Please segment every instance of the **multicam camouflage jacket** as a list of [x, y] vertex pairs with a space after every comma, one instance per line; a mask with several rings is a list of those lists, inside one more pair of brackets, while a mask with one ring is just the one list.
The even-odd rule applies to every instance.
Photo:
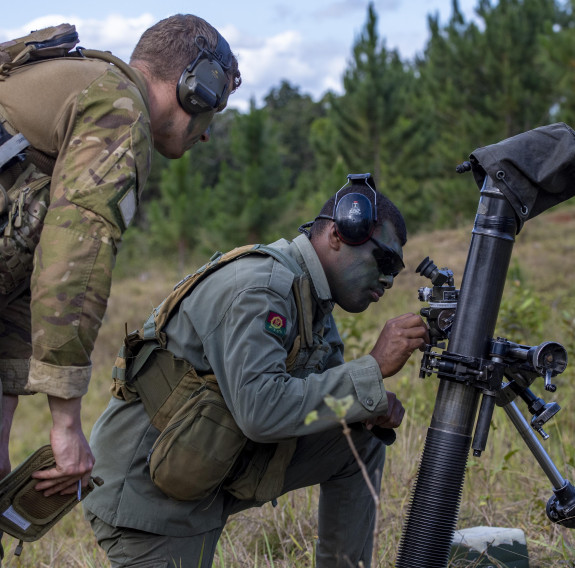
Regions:
[[[23, 170], [16, 181], [5, 173], [0, 174], [0, 183], [5, 195], [29, 188], [33, 183], [46, 193], [39, 193], [29, 210], [39, 218], [37, 244], [29, 233], [24, 240], [30, 249], [32, 356], [26, 389], [66, 398], [82, 396], [86, 392], [91, 372], [90, 357], [107, 304], [111, 281], [111, 273], [122, 234], [133, 218], [151, 166], [152, 142], [147, 95], [139, 80], [140, 88], [114, 65], [96, 59], [62, 58], [27, 65], [15, 70], [0, 81], [0, 121], [10, 134], [22, 133], [34, 149], [46, 157], [55, 159], [53, 171], [49, 177], [41, 172], [37, 162], [20, 164]], [[0, 247], [0, 255], [6, 260], [11, 254], [10, 250]], [[5, 221], [3, 231], [14, 232], [14, 225]]]

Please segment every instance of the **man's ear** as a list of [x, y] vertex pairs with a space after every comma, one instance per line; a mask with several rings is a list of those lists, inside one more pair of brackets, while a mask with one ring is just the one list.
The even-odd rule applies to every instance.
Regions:
[[342, 241], [337, 232], [335, 223], [332, 223], [328, 230], [327, 238], [330, 249], [338, 252], [341, 247]]

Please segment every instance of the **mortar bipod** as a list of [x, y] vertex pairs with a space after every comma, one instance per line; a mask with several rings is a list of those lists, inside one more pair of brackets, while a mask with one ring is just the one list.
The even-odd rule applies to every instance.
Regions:
[[439, 378], [469, 385], [481, 390], [483, 396], [475, 427], [475, 432], [472, 445], [474, 456], [479, 457], [485, 448], [491, 421], [495, 405], [505, 406], [519, 396], [526, 404], [529, 411], [533, 416], [531, 426], [545, 439], [549, 438], [542, 426], [560, 410], [560, 406], [554, 402], [548, 403], [536, 396], [528, 388], [538, 376], [545, 379], [545, 389], [554, 393], [557, 387], [551, 383], [551, 379], [564, 371], [567, 364], [567, 354], [565, 348], [557, 342], [545, 342], [536, 346], [527, 346], [511, 342], [504, 338], [498, 338], [490, 342], [490, 359], [467, 357], [445, 351], [439, 353], [433, 350], [433, 346], [428, 346], [422, 358], [420, 376], [425, 377], [437, 372]]
[[[549, 438], [542, 426], [560, 410], [560, 406], [555, 402], [547, 403], [533, 394], [528, 387], [537, 376], [543, 376], [545, 389], [551, 392], [556, 392], [556, 386], [551, 383], [551, 378], [563, 372], [567, 364], [567, 353], [561, 344], [553, 342], [547, 342], [534, 347], [513, 344], [499, 338], [492, 346], [492, 358], [501, 363], [506, 363], [505, 376], [508, 380], [496, 394], [490, 398], [502, 407], [553, 486], [554, 495], [547, 501], [546, 510], [548, 518], [553, 522], [569, 528], [575, 528], [575, 487], [563, 477], [535, 435], [534, 430], [545, 440]], [[524, 401], [533, 417], [530, 425], [513, 400], [517, 395]], [[478, 424], [482, 419], [479, 415]]]
[[526, 403], [529, 411], [533, 416], [531, 425], [545, 440], [549, 437], [542, 426], [560, 410], [560, 406], [554, 402], [548, 404], [542, 399], [535, 396], [528, 388], [537, 377], [544, 377], [546, 390], [553, 392], [557, 389], [551, 382], [551, 378], [561, 374], [567, 366], [567, 353], [564, 347], [556, 342], [545, 342], [536, 346], [519, 345], [502, 338], [498, 338], [491, 343], [490, 356], [493, 365], [497, 368], [503, 369], [503, 375], [508, 382], [503, 382], [499, 385], [491, 385], [490, 390], [484, 389], [472, 445], [474, 456], [479, 457], [484, 450], [495, 404], [502, 406], [509, 404], [518, 396]]

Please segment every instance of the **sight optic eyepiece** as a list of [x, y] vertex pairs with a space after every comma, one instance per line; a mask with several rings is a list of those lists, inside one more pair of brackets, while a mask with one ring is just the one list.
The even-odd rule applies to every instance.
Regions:
[[453, 285], [453, 272], [446, 268], [439, 269], [429, 257], [426, 257], [418, 266], [415, 273], [419, 273], [423, 276], [429, 278], [434, 286], [442, 286], [446, 283], [451, 286]]

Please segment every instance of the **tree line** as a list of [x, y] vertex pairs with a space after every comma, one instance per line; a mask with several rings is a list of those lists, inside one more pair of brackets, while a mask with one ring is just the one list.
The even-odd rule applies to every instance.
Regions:
[[437, 15], [428, 15], [429, 39], [422, 54], [406, 61], [378, 35], [376, 9], [370, 3], [364, 27], [355, 40], [343, 79], [343, 94], [328, 93], [317, 102], [286, 79], [270, 91], [259, 108], [253, 100], [247, 113], [229, 109], [215, 117], [210, 144], [200, 144], [178, 161], [168, 161], [157, 155], [133, 242], [137, 241], [137, 231], [147, 231], [158, 253], [177, 252], [182, 263], [190, 252], [222, 250], [250, 242], [268, 242], [280, 236], [296, 236], [298, 224], [311, 219], [322, 203], [343, 184], [347, 172], [372, 172], [378, 188], [397, 204], [406, 217], [409, 233], [469, 223], [477, 209], [478, 191], [471, 174], [457, 175], [454, 170], [473, 150], [538, 126], [562, 121], [575, 126], [575, 0], [478, 0], [473, 20], [465, 20], [457, 0], [453, 0], [451, 18], [442, 26]]

